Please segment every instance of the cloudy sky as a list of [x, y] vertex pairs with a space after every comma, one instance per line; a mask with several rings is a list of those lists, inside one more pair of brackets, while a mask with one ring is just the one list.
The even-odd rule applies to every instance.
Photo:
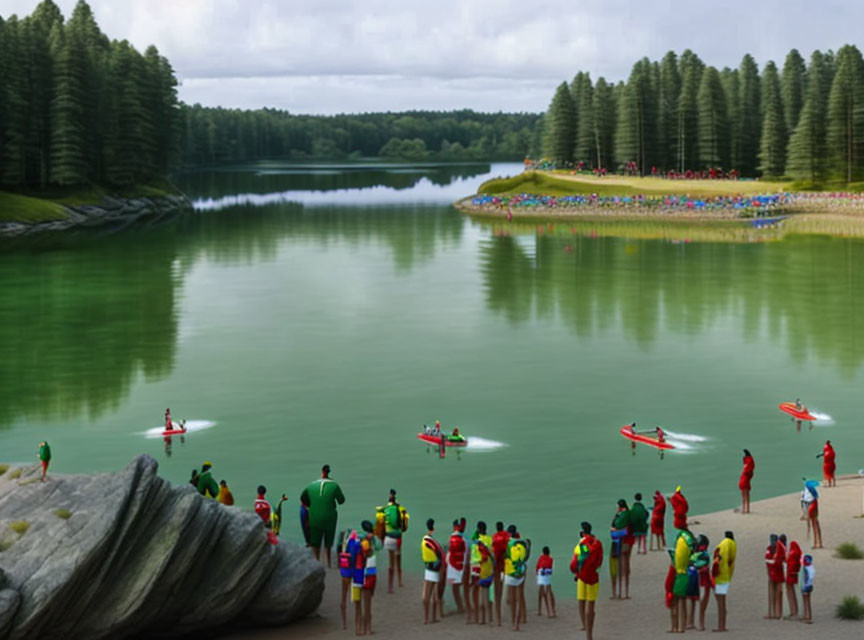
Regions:
[[[751, 52], [760, 63], [772, 58], [780, 64], [790, 48], [797, 47], [806, 58], [814, 48], [835, 49], [844, 43], [858, 43], [864, 16], [864, 2], [857, 0], [808, 2], [783, 0], [726, 0], [722, 2], [655, 0], [427, 0], [89, 0], [101, 28], [112, 38], [127, 39], [142, 50], [152, 42], [170, 59], [181, 82], [180, 98], [188, 102], [244, 108], [277, 107], [300, 113], [330, 113], [386, 110], [471, 108], [486, 111], [545, 111], [555, 86], [581, 69], [615, 80], [624, 79], [638, 57], [660, 58], [667, 50], [694, 49], [709, 65], [736, 66], [745, 52]], [[0, 0], [0, 16], [29, 14], [37, 0]], [[68, 17], [76, 0], [55, 0]]]

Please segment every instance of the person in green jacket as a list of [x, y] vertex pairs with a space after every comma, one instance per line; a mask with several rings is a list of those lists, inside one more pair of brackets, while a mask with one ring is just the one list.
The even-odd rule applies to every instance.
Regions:
[[345, 498], [339, 484], [330, 478], [330, 466], [325, 464], [322, 468], [322, 477], [311, 483], [305, 488], [300, 497], [300, 502], [308, 508], [309, 516], [309, 539], [316, 559], [320, 561], [321, 542], [323, 537], [327, 566], [331, 567], [331, 554], [330, 550], [334, 541], [337, 523], [337, 504], [344, 504]]
[[51, 450], [46, 440], [39, 443], [39, 451], [38, 456], [40, 460], [42, 469], [41, 481], [44, 482], [46, 479], [47, 471], [51, 458]]
[[636, 493], [634, 502], [630, 509], [630, 521], [631, 531], [634, 537], [637, 550], [637, 554], [647, 554], [647, 536], [649, 525], [649, 515], [647, 510], [642, 501], [642, 493]]
[[198, 477], [197, 489], [200, 494], [206, 497], [215, 498], [219, 495], [219, 485], [212, 476], [211, 470], [212, 466], [212, 462], [206, 461], [202, 466], [202, 470]]
[[629, 599], [630, 557], [633, 542], [632, 531], [630, 527], [630, 512], [624, 499], [620, 499], [617, 504], [617, 510], [612, 522], [611, 531], [613, 542], [610, 552], [610, 574], [612, 585], [612, 599]]

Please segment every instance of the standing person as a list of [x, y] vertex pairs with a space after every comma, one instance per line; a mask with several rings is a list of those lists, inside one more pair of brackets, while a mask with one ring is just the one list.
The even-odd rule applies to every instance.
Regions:
[[715, 631], [722, 632], [727, 631], [726, 624], [727, 611], [726, 606], [726, 598], [735, 569], [735, 563], [737, 552], [737, 548], [733, 532], [727, 530], [723, 539], [714, 550], [714, 563], [711, 571], [715, 581], [715, 598], [717, 602], [718, 614], [718, 624]]
[[634, 502], [630, 509], [630, 525], [632, 533], [635, 539], [637, 554], [647, 554], [647, 539], [649, 513], [642, 502], [642, 493], [636, 493], [634, 497]]
[[577, 598], [582, 629], [586, 631], [586, 640], [593, 640], [593, 633], [595, 621], [595, 606], [599, 590], [599, 577], [598, 570], [602, 563], [603, 551], [601, 542], [592, 535], [592, 525], [587, 522], [581, 522], [580, 539], [575, 548], [573, 558], [570, 564], [570, 570], [575, 576], [577, 583]]
[[651, 550], [655, 550], [654, 544], [656, 539], [656, 551], [662, 551], [666, 548], [665, 533], [665, 520], [666, 502], [664, 497], [660, 491], [656, 490], [654, 496], [654, 503], [651, 516]]
[[677, 486], [674, 494], [668, 499], [673, 509], [673, 525], [675, 529], [682, 530], [687, 530], [687, 515], [689, 508], [689, 504], [681, 491], [681, 487]]
[[395, 489], [391, 489], [387, 505], [383, 509], [385, 529], [384, 547], [388, 552], [389, 557], [388, 580], [388, 593], [394, 593], [394, 571], [398, 578], [398, 584], [400, 588], [403, 586], [401, 560], [402, 535], [408, 528], [409, 517], [407, 511], [396, 501], [396, 493]]
[[453, 521], [453, 530], [449, 540], [447, 556], [447, 581], [451, 584], [454, 600], [457, 606], [457, 613], [463, 613], [464, 609], [461, 592], [463, 588], [465, 572], [466, 546], [464, 533], [466, 521], [464, 517]]
[[674, 548], [669, 551], [676, 574], [673, 589], [673, 606], [677, 611], [678, 633], [683, 633], [686, 627], [687, 619], [687, 598], [690, 579], [688, 573], [690, 565], [690, 559], [695, 549], [694, 539], [692, 534], [685, 528], [679, 529]]
[[836, 487], [835, 470], [836, 472], [835, 451], [829, 439], [824, 446], [822, 453], [817, 455], [817, 459], [823, 456], [823, 481], [826, 487]]
[[551, 580], [553, 573], [554, 561], [550, 554], [550, 550], [548, 546], [544, 546], [542, 550], [542, 554], [537, 561], [535, 570], [538, 589], [538, 616], [542, 616], [542, 607], [545, 602], [547, 615], [550, 619], [557, 617], [556, 612], [556, 606], [554, 594], [552, 590]]
[[356, 554], [356, 547], [359, 543], [357, 532], [354, 530], [347, 530], [340, 533], [337, 545], [338, 551], [338, 565], [340, 573], [341, 585], [341, 602], [340, 606], [342, 623], [342, 630], [347, 629], [347, 600], [351, 591], [354, 573], [354, 569]]
[[755, 466], [755, 460], [748, 450], [744, 449], [743, 467], [739, 481], [739, 488], [742, 498], [742, 506], [741, 513], [746, 514], [750, 513], [750, 501], [751, 481], [754, 474]]
[[325, 464], [322, 468], [322, 476], [308, 485], [301, 494], [301, 503], [308, 506], [309, 518], [309, 538], [316, 560], [320, 560], [320, 554], [322, 542], [325, 550], [327, 567], [331, 567], [331, 557], [330, 550], [334, 542], [337, 519], [337, 504], [344, 504], [345, 498], [339, 484], [330, 478], [330, 466]]
[[808, 623], [812, 623], [811, 595], [814, 588], [815, 569], [813, 566], [813, 557], [808, 554], [803, 557], [803, 577], [801, 587], [803, 612], [802, 621]]
[[[479, 521], [472, 539], [470, 558], [470, 567], [473, 605], [474, 623], [479, 624], [485, 624], [488, 609], [490, 625], [492, 621], [492, 607], [489, 601], [489, 588], [492, 584], [495, 570], [493, 553], [491, 547], [492, 539], [487, 534], [486, 522]], [[472, 622], [469, 618], [468, 623]]]
[[217, 501], [224, 505], [229, 506], [234, 506], [234, 498], [228, 486], [226, 481], [224, 479], [219, 482], [219, 492], [217, 496]]
[[51, 460], [51, 449], [46, 440], [39, 443], [38, 457], [40, 461], [42, 470], [41, 477], [41, 482], [45, 482], [49, 465]]
[[786, 556], [786, 590], [790, 613], [787, 619], [792, 620], [797, 618], [799, 613], [797, 599], [796, 588], [798, 584], [798, 575], [801, 569], [802, 553], [801, 547], [797, 541], [793, 540], [789, 543], [789, 547]]
[[514, 524], [507, 529], [511, 536], [505, 561], [505, 570], [504, 583], [507, 588], [507, 597], [511, 612], [511, 619], [514, 631], [520, 631], [520, 625], [524, 620], [524, 611], [525, 607], [524, 590], [525, 569], [530, 552], [530, 541], [520, 540]]
[[816, 488], [819, 484], [818, 481], [809, 481], [804, 478], [804, 489], [802, 493], [802, 500], [806, 507], [808, 527], [813, 533], [813, 548], [823, 548], [822, 541], [821, 527], [818, 518], [818, 492]]
[[424, 615], [424, 624], [428, 624], [430, 620], [430, 607], [431, 609], [431, 622], [436, 623], [439, 608], [438, 599], [438, 584], [440, 580], [440, 573], [444, 558], [443, 549], [433, 536], [434, 532], [434, 519], [430, 518], [426, 521], [427, 531], [421, 542], [421, 554], [424, 565], [424, 578], [422, 596]]
[[699, 606], [699, 631], [705, 631], [705, 614], [710, 601], [711, 592], [714, 585], [712, 574], [712, 560], [708, 552], [710, 543], [708, 537], [703, 534], [699, 534], [697, 541], [697, 552], [691, 559], [694, 566], [698, 572], [699, 580], [699, 586], [702, 590], [701, 600]]
[[496, 524], [496, 532], [492, 538], [492, 550], [494, 558], [494, 605], [497, 623], [497, 626], [501, 626], [501, 605], [503, 598], [503, 580], [505, 559], [510, 539], [510, 534], [505, 530], [503, 522], [499, 521]]
[[211, 467], [212, 469], [212, 463], [206, 460], [202, 467], [201, 472], [198, 477], [197, 488], [198, 492], [206, 497], [215, 498], [218, 496], [219, 490], [219, 485], [212, 476]]
[[263, 520], [265, 527], [269, 528], [270, 524], [271, 510], [271, 506], [265, 497], [266, 493], [266, 487], [260, 484], [257, 488], [257, 496], [254, 502], [254, 512]]
[[361, 635], [372, 635], [372, 603], [377, 581], [377, 551], [381, 549], [380, 539], [374, 535], [374, 526], [372, 522], [365, 520], [360, 524], [364, 534], [361, 544], [365, 557], [364, 580], [362, 594], [362, 612]]
[[[631, 551], [632, 537], [630, 530], [630, 512], [624, 499], [619, 499], [617, 503], [617, 510], [612, 522], [610, 531], [612, 539], [610, 550], [610, 577], [612, 581], [612, 599], [629, 599], [630, 555]], [[616, 588], [616, 573], [617, 575], [617, 591]]]

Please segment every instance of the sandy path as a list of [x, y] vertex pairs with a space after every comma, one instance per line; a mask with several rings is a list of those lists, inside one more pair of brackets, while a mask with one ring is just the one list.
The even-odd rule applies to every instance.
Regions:
[[[691, 518], [693, 532], [708, 535], [714, 547], [728, 528], [734, 531], [738, 545], [737, 569], [728, 596], [730, 638], [770, 638], [843, 640], [864, 638], [864, 622], [846, 622], [834, 618], [834, 608], [844, 595], [855, 594], [864, 599], [864, 561], [841, 560], [833, 557], [833, 546], [851, 540], [864, 549], [864, 519], [851, 517], [862, 513], [864, 478], [841, 477], [836, 488], [820, 490], [820, 507], [825, 549], [810, 551], [804, 522], [799, 520], [799, 493], [752, 503], [752, 514], [744, 516], [729, 510]], [[663, 603], [663, 584], [668, 566], [666, 553], [650, 553], [645, 556], [633, 556], [632, 600], [609, 601], [608, 559], [604, 558], [595, 638], [664, 638], [670, 621]], [[813, 600], [814, 625], [762, 619], [767, 611], [767, 582], [763, 556], [770, 532], [784, 533], [801, 543], [805, 553], [812, 553], [817, 572]], [[464, 617], [451, 613], [441, 623], [423, 627], [419, 576], [407, 575], [404, 588], [394, 595], [386, 595], [386, 568], [373, 607], [375, 637], [384, 638], [469, 638], [510, 635], [509, 627], [466, 627]], [[304, 622], [281, 629], [235, 632], [228, 637], [272, 640], [279, 638], [345, 638], [353, 636], [353, 617], [349, 614], [349, 631], [342, 632], [339, 625], [338, 572], [332, 569], [327, 576], [327, 589], [318, 615]], [[526, 588], [529, 618], [520, 638], [581, 638], [574, 587], [557, 595], [559, 618], [551, 620], [536, 615], [536, 588], [532, 576]], [[709, 630], [716, 622], [716, 605], [712, 596], [706, 619]], [[556, 572], [566, 571], [564, 558], [558, 558]], [[414, 534], [406, 543], [411, 550], [417, 540]], [[448, 594], [446, 604], [451, 612], [455, 609]]]

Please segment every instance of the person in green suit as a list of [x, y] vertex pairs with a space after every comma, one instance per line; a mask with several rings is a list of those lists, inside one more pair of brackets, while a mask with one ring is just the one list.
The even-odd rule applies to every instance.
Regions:
[[38, 456], [41, 463], [42, 471], [41, 480], [43, 483], [46, 479], [47, 472], [51, 459], [51, 450], [46, 440], [39, 443], [39, 451]]
[[648, 521], [649, 515], [647, 510], [642, 502], [642, 493], [635, 493], [635, 500], [630, 509], [630, 523], [632, 534], [634, 535], [637, 549], [637, 554], [647, 554], [647, 547], [646, 540], [649, 526]]
[[212, 463], [208, 462], [203, 463], [201, 472], [198, 477], [197, 488], [198, 492], [206, 497], [215, 498], [219, 495], [219, 486], [211, 474]]
[[322, 477], [311, 483], [305, 488], [300, 497], [300, 502], [308, 508], [309, 516], [309, 541], [316, 559], [320, 561], [321, 542], [323, 538], [327, 567], [331, 567], [331, 555], [330, 551], [334, 541], [337, 522], [337, 504], [344, 504], [345, 498], [339, 484], [330, 478], [330, 465], [324, 465], [322, 469]]

